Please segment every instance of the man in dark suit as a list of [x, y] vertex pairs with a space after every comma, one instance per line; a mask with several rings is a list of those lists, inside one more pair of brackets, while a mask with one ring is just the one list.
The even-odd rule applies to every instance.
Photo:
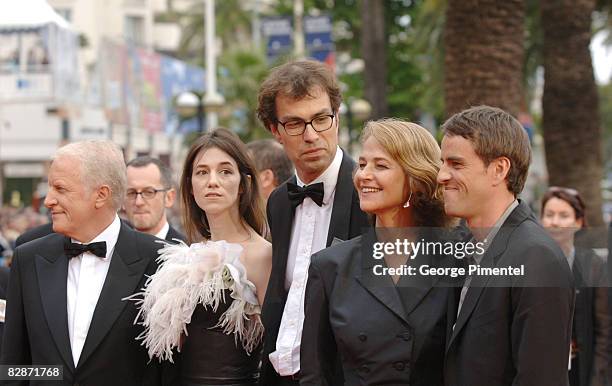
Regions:
[[254, 162], [258, 172], [260, 187], [260, 192], [266, 203], [273, 190], [277, 188], [282, 183], [290, 178], [293, 174], [293, 166], [286, 154], [282, 145], [272, 139], [263, 139], [250, 142], [247, 145], [249, 153]]
[[50, 221], [49, 223], [43, 224], [28, 230], [21, 234], [15, 241], [15, 247], [19, 247], [21, 245], [25, 243], [45, 236], [49, 234], [53, 233], [53, 225]]
[[174, 239], [185, 240], [185, 237], [168, 223], [166, 210], [173, 206], [176, 196], [171, 170], [161, 160], [147, 156], [140, 156], [127, 163], [127, 192], [124, 206], [128, 219], [136, 230], [154, 235], [161, 239], [170, 241]]
[[259, 90], [258, 116], [265, 126], [283, 146], [287, 155], [295, 166], [296, 174], [276, 189], [269, 197], [267, 211], [273, 246], [273, 266], [262, 311], [262, 319], [266, 330], [261, 379], [261, 384], [266, 386], [283, 385], [297, 385], [299, 381], [301, 335], [304, 316], [304, 294], [311, 254], [331, 245], [334, 240], [347, 240], [360, 234], [362, 229], [368, 224], [366, 215], [360, 210], [358, 197], [352, 184], [352, 172], [355, 166], [354, 161], [338, 147], [339, 109], [341, 98], [339, 87], [331, 70], [321, 62], [302, 60], [287, 63], [273, 69]]
[[445, 362], [445, 384], [449, 386], [562, 386], [568, 384], [568, 366], [573, 308], [575, 297], [570, 269], [563, 254], [557, 245], [537, 222], [528, 206], [517, 198], [524, 185], [531, 157], [531, 152], [527, 135], [518, 121], [503, 110], [486, 106], [478, 106], [453, 115], [442, 127], [445, 133], [441, 146], [443, 164], [438, 175], [438, 182], [444, 186], [444, 201], [447, 214], [465, 219], [474, 241], [482, 243], [484, 254], [470, 256], [467, 261], [482, 268], [523, 268], [523, 273], [516, 276], [507, 275], [475, 274], [466, 278], [457, 303], [451, 303], [449, 313], [457, 316], [454, 325], [449, 324]]
[[[53, 382], [59, 385], [158, 385], [159, 369], [155, 363], [148, 364], [147, 352], [135, 339], [143, 327], [134, 324], [137, 313], [135, 303], [123, 299], [142, 288], [147, 276], [153, 274], [157, 267], [155, 261], [159, 245], [152, 236], [135, 231], [120, 222], [117, 212], [121, 205], [126, 187], [125, 166], [121, 150], [110, 141], [86, 141], [66, 145], [57, 151], [49, 171], [49, 191], [44, 203], [52, 215], [54, 233], [21, 245], [15, 250], [8, 291], [5, 330], [1, 359], [1, 364], [20, 365], [58, 365], [63, 367], [63, 381]], [[12, 385], [26, 385], [29, 381], [16, 381], [4, 383]], [[49, 382], [32, 380], [29, 385], [41, 385]]]
[[3, 334], [4, 328], [4, 320], [5, 322], [4, 314], [6, 303], [6, 298], [7, 290], [9, 275], [9, 268], [2, 266], [0, 266], [0, 316], [1, 314], [0, 321], [0, 353], [2, 348], [1, 342]]

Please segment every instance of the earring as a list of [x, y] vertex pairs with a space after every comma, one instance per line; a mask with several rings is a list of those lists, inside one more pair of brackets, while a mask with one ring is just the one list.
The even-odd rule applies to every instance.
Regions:
[[409, 197], [405, 203], [403, 204], [403, 208], [406, 208], [410, 207], [410, 201], [412, 194], [412, 190], [409, 195]]

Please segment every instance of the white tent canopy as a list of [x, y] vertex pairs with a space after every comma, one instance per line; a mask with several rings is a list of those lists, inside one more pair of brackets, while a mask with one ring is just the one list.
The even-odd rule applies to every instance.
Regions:
[[71, 29], [70, 25], [63, 17], [56, 13], [50, 5], [44, 0], [0, 0], [0, 30], [5, 29], [10, 29], [33, 28], [40, 27], [49, 24], [54, 24], [65, 29]]

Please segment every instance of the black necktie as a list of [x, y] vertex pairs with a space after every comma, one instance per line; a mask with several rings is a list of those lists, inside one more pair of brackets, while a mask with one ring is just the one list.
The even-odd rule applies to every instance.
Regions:
[[66, 256], [70, 259], [79, 255], [85, 252], [90, 252], [95, 255], [101, 258], [106, 258], [106, 242], [103, 241], [86, 244], [72, 243], [69, 238], [66, 238], [64, 249]]
[[322, 182], [313, 184], [302, 187], [292, 183], [287, 183], [288, 193], [289, 199], [292, 205], [292, 208], [296, 208], [297, 206], [301, 204], [306, 196], [310, 197], [318, 206], [322, 206], [323, 202], [324, 194], [324, 186]]

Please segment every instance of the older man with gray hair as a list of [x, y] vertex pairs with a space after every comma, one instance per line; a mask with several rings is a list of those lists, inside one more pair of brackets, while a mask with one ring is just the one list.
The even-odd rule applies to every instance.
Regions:
[[[133, 303], [122, 300], [143, 286], [147, 275], [155, 273], [158, 244], [153, 236], [134, 231], [120, 222], [117, 212], [122, 204], [126, 189], [126, 168], [121, 150], [110, 141], [86, 141], [69, 144], [59, 149], [53, 158], [48, 175], [49, 190], [44, 203], [52, 215], [54, 233], [22, 245], [15, 250], [7, 299], [5, 330], [1, 361], [5, 365], [21, 366], [58, 365], [63, 373], [56, 385], [154, 385], [158, 383], [158, 369], [156, 365], [148, 366], [146, 351], [135, 339], [141, 331], [141, 327], [133, 324], [138, 311]], [[6, 385], [23, 384], [16, 380]]]

